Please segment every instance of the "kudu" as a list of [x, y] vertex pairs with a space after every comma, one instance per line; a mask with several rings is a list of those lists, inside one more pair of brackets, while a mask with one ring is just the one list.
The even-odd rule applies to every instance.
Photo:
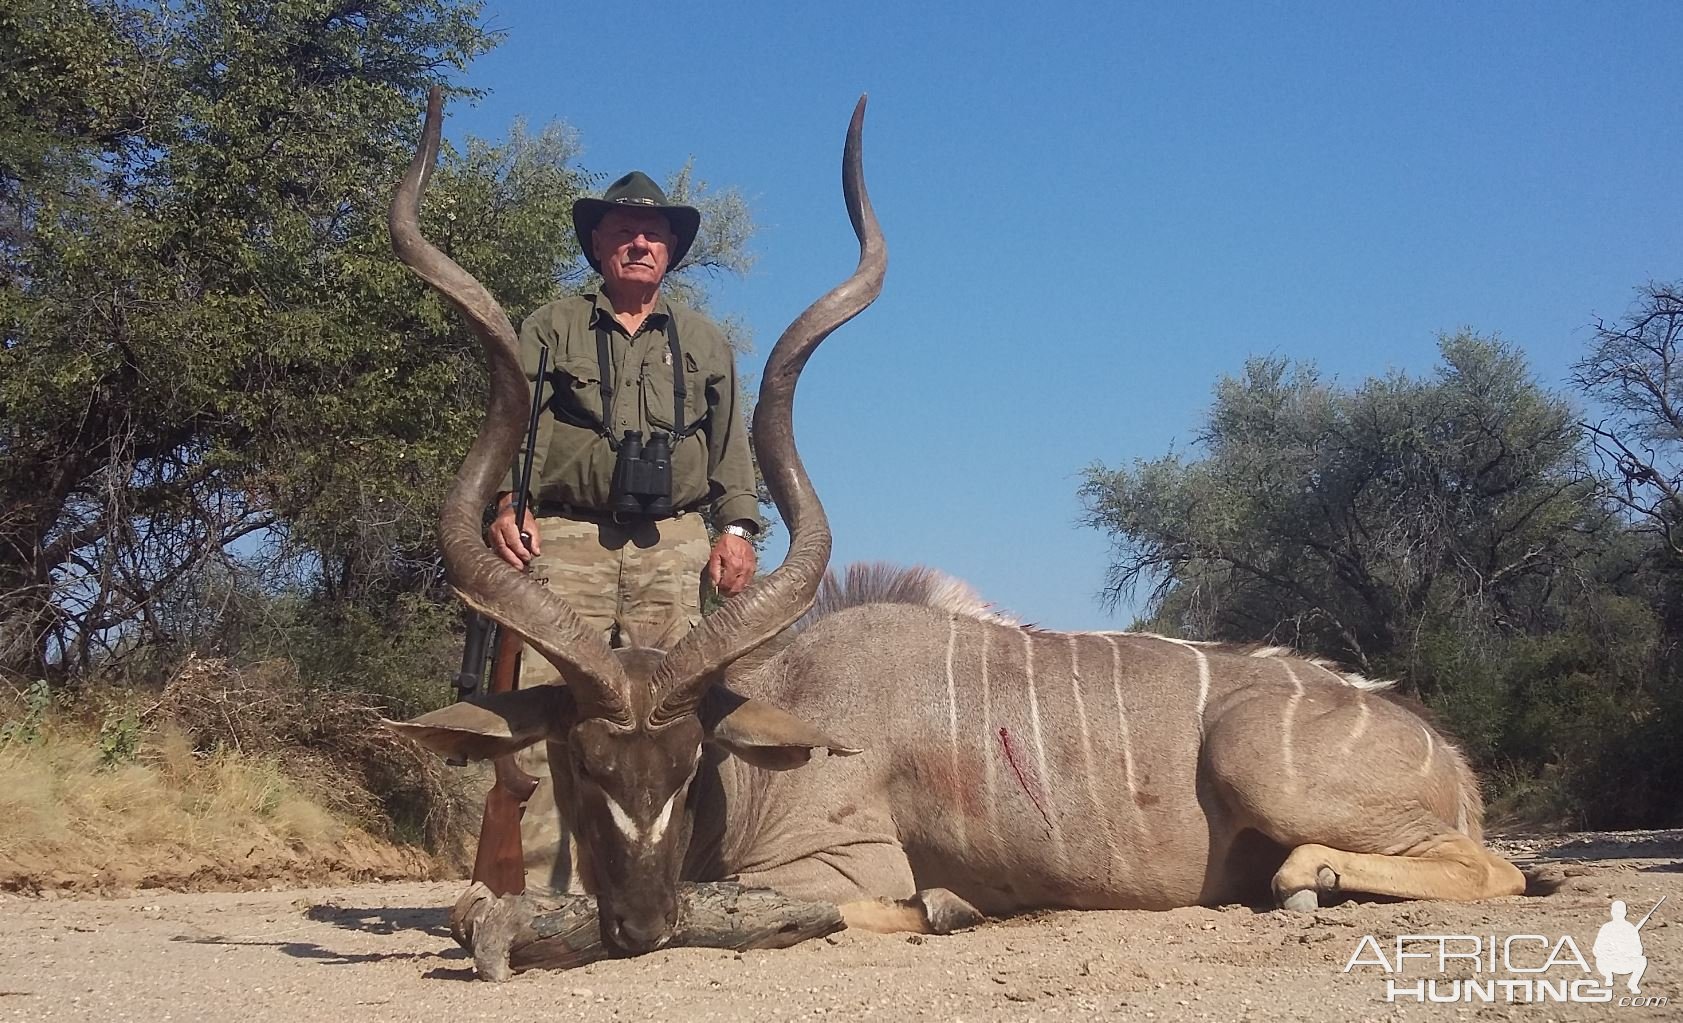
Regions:
[[[453, 496], [445, 543], [453, 580], [468, 601], [531, 638], [569, 683], [446, 708], [399, 727], [442, 754], [487, 758], [547, 738], [552, 765], [567, 765], [583, 888], [599, 896], [604, 934], [632, 952], [654, 946], [670, 930], [676, 880], [729, 880], [841, 904], [850, 926], [946, 932], [992, 915], [1042, 908], [1152, 908], [1267, 900], [1300, 911], [1339, 891], [1422, 899], [1475, 900], [1523, 892], [1523, 874], [1481, 846], [1482, 807], [1476, 781], [1458, 749], [1381, 687], [1308, 658], [1130, 633], [1045, 631], [932, 596], [947, 587], [876, 577], [875, 590], [899, 595], [862, 604], [828, 592], [823, 613], [779, 634], [811, 604], [830, 545], [823, 513], [795, 455], [787, 414], [795, 373], [823, 334], [865, 306], [881, 285], [883, 248], [859, 178], [860, 107], [849, 130], [843, 179], [862, 255], [856, 276], [794, 323], [773, 352], [756, 417], [755, 444], [792, 537], [790, 559], [665, 654], [642, 649], [609, 654], [555, 599], [482, 553], [477, 514], [493, 471], [513, 450], [523, 384], [488, 299], [472, 299], [498, 375], [491, 421]], [[805, 721], [869, 750], [793, 772], [817, 748], [853, 754]]]
[[[757, 809], [781, 837], [725, 862], [726, 872], [803, 897], [913, 896], [923, 915], [901, 922], [939, 929], [974, 917], [1044, 908], [1158, 908], [1266, 901], [1304, 911], [1341, 892], [1418, 899], [1471, 901], [1523, 893], [1528, 883], [1519, 869], [1482, 847], [1482, 803], [1476, 778], [1461, 752], [1410, 702], [1380, 683], [1274, 647], [1251, 648], [1123, 632], [1056, 632], [1018, 624], [979, 602], [968, 608], [935, 598], [950, 587], [925, 580], [932, 598], [903, 594], [904, 603], [863, 602], [827, 592], [830, 613], [815, 617], [735, 686], [867, 747], [867, 754], [814, 775], [765, 780]], [[747, 874], [778, 841], [798, 842], [865, 889], [783, 867]], [[866, 578], [878, 592], [896, 588], [893, 580]]]

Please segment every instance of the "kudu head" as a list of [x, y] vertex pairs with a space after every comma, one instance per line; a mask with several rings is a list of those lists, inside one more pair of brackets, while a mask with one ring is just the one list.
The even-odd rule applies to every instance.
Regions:
[[800, 372], [819, 343], [876, 299], [885, 276], [886, 248], [864, 188], [860, 142], [865, 101], [861, 96], [848, 129], [842, 164], [843, 192], [861, 253], [853, 274], [805, 310], [784, 332], [767, 359], [753, 422], [752, 443], [769, 490], [790, 535], [785, 560], [664, 650], [642, 647], [614, 650], [557, 595], [492, 555], [481, 535], [481, 516], [519, 447], [530, 399], [514, 329], [502, 308], [474, 278], [421, 236], [418, 206], [437, 156], [442, 93], [431, 90], [421, 145], [394, 197], [389, 220], [394, 249], [402, 261], [457, 308], [480, 341], [489, 361], [489, 404], [486, 418], [441, 508], [440, 545], [448, 582], [464, 603], [519, 635], [559, 672], [560, 683], [481, 697], [391, 725], [444, 756], [490, 760], [545, 739], [567, 750], [566, 775], [554, 778], [579, 841], [581, 865], [598, 900], [603, 938], [627, 952], [645, 952], [669, 939], [678, 918], [677, 884], [692, 832], [685, 799], [707, 742], [766, 769], [800, 767], [819, 747], [840, 754], [857, 753], [782, 710], [732, 693], [721, 682], [728, 665], [778, 634], [810, 608], [832, 549], [827, 519], [795, 448], [792, 424], [793, 395]]

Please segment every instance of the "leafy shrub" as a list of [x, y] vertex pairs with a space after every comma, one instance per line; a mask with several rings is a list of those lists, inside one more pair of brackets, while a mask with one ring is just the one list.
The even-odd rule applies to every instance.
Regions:
[[107, 715], [100, 727], [97, 739], [101, 768], [109, 768], [133, 761], [138, 754], [141, 746], [142, 732], [138, 714], [130, 708], [120, 712]]
[[19, 696], [21, 714], [0, 724], [0, 746], [14, 744], [31, 744], [40, 742], [44, 720], [53, 703], [52, 691], [45, 680], [35, 680]]

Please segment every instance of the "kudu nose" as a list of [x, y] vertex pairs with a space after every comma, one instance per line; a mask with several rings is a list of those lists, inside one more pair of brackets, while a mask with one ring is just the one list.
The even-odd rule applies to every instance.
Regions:
[[669, 930], [659, 925], [647, 926], [625, 918], [616, 918], [611, 922], [608, 938], [611, 943], [624, 952], [635, 955], [655, 950], [666, 943], [670, 936]]

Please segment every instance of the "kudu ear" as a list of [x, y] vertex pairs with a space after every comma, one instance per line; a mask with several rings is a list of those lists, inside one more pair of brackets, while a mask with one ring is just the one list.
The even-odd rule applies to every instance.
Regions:
[[767, 770], [791, 770], [808, 762], [814, 750], [824, 748], [830, 755], [851, 756], [860, 753], [862, 749], [842, 745], [805, 721], [770, 704], [742, 696], [717, 683], [710, 687], [698, 710], [709, 740], [747, 762]]
[[563, 685], [543, 685], [488, 695], [450, 705], [403, 722], [381, 718], [381, 723], [448, 759], [485, 760], [510, 754], [536, 742], [565, 735], [577, 713], [570, 691]]

